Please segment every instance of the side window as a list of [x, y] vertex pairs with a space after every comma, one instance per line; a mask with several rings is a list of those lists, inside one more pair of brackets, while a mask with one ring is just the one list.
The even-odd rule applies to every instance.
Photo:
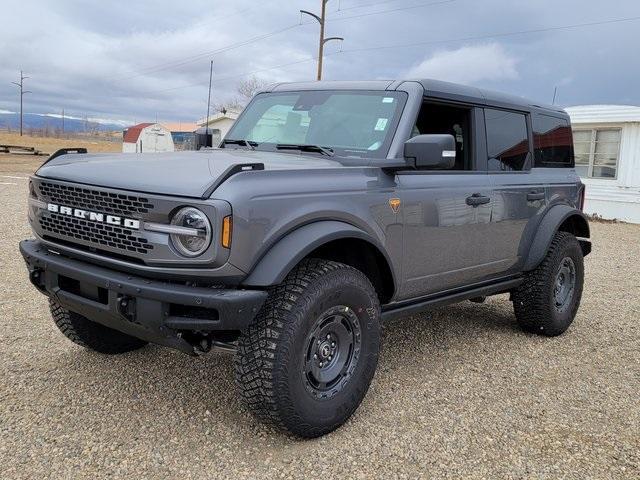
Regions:
[[412, 137], [423, 134], [452, 134], [456, 143], [456, 157], [454, 166], [451, 170], [471, 170], [472, 166], [471, 155], [471, 125], [470, 116], [471, 110], [468, 108], [430, 103], [424, 102], [422, 106], [412, 133]]
[[485, 109], [485, 119], [488, 155], [488, 170], [493, 171], [520, 171], [524, 169], [529, 149], [529, 142], [525, 115], [516, 113], [493, 109]]
[[534, 163], [536, 167], [545, 167], [568, 168], [573, 167], [573, 157], [572, 134], [568, 119], [539, 114], [534, 116], [533, 120], [534, 140]]
[[573, 131], [573, 135], [575, 152], [575, 167], [576, 171], [581, 177], [611, 179], [615, 179], [617, 175], [619, 154], [620, 150], [621, 128], [607, 128], [605, 129], [580, 129]]

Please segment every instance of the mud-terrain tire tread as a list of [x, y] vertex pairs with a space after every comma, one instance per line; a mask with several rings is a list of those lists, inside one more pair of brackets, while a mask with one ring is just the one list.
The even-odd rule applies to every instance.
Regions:
[[131, 336], [89, 320], [83, 316], [68, 310], [63, 307], [54, 300], [50, 298], [49, 303], [50, 310], [54, 321], [59, 330], [71, 341], [85, 348], [104, 354], [117, 354], [124, 353], [138, 349], [146, 345], [148, 342]]
[[[338, 428], [344, 421], [320, 428], [308, 424], [301, 420], [293, 408], [283, 408], [282, 393], [286, 391], [286, 379], [289, 366], [275, 363], [276, 353], [296, 347], [292, 342], [278, 341], [283, 338], [292, 339], [294, 330], [302, 320], [302, 312], [307, 310], [299, 302], [309, 299], [309, 289], [316, 287], [319, 278], [336, 271], [342, 271], [344, 275], [351, 275], [367, 293], [376, 310], [373, 314], [379, 319], [380, 311], [379, 300], [373, 287], [367, 277], [357, 269], [337, 262], [312, 258], [302, 261], [285, 279], [281, 284], [272, 288], [268, 298], [251, 325], [244, 331], [238, 342], [238, 349], [235, 359], [236, 382], [245, 403], [249, 409], [257, 418], [282, 430], [287, 430], [301, 437], [312, 438], [325, 434]], [[364, 379], [351, 379], [360, 383], [358, 392], [364, 396], [370, 384], [377, 362], [377, 351], [372, 368], [367, 369]], [[358, 407], [361, 400], [357, 400], [346, 416], [348, 418]], [[376, 341], [379, 346], [379, 328]]]
[[[550, 337], [559, 335], [565, 332], [573, 321], [579, 306], [583, 288], [583, 282], [584, 268], [582, 251], [576, 237], [570, 233], [560, 231], [555, 234], [545, 257], [538, 267], [525, 274], [524, 282], [513, 292], [513, 302], [515, 315], [519, 325], [524, 331]], [[550, 288], [555, 279], [556, 270], [560, 261], [569, 254], [571, 254], [577, 269], [577, 276], [573, 301], [569, 314], [564, 320], [558, 319], [554, 312], [554, 306], [551, 302]]]

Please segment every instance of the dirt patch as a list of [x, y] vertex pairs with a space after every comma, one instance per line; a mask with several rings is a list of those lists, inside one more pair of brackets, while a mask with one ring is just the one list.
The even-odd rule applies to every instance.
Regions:
[[215, 353], [197, 359], [153, 345], [119, 357], [91, 353], [68, 341], [53, 325], [45, 298], [30, 285], [16, 243], [31, 234], [26, 221], [27, 182], [18, 176], [0, 187], [0, 199], [4, 212], [0, 234], [0, 424], [0, 478], [266, 478], [547, 478], [551, 479], [640, 478], [640, 327], [640, 225], [592, 223], [593, 252], [586, 260], [586, 286], [575, 324], [561, 337], [549, 339], [523, 333], [518, 328], [507, 295], [489, 298], [485, 304], [464, 303], [385, 324], [379, 368], [364, 403], [346, 425], [322, 439], [303, 441], [278, 433], [251, 417], [239, 401], [233, 381], [233, 356]]

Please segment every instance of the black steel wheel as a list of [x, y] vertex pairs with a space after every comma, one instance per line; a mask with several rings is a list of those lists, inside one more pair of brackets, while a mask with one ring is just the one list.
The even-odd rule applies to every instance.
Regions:
[[560, 312], [563, 311], [571, 305], [571, 301], [575, 292], [576, 278], [576, 269], [575, 264], [571, 257], [566, 256], [561, 260], [555, 279], [553, 292], [555, 308]]
[[583, 288], [584, 272], [583, 255], [582, 250], [575, 236], [567, 232], [556, 232], [546, 255], [540, 265], [533, 270], [526, 273], [524, 281], [513, 293], [513, 303], [517, 321], [525, 331], [547, 336], [554, 336], [559, 335], [566, 331], [573, 321], [577, 312], [580, 302]]
[[347, 306], [340, 305], [331, 308], [322, 314], [315, 324], [308, 336], [306, 342], [307, 346], [305, 354], [303, 376], [308, 391], [317, 398], [327, 398], [339, 393], [348, 382], [354, 371], [360, 355], [361, 343], [360, 322], [354, 311]]
[[380, 309], [378, 297], [368, 278], [361, 272], [347, 265], [327, 260], [306, 259], [290, 273], [281, 285], [273, 289], [254, 322], [240, 337], [236, 359], [236, 382], [249, 409], [257, 416], [302, 437], [317, 437], [338, 428], [353, 414], [366, 394], [376, 368], [380, 341], [379, 315]]

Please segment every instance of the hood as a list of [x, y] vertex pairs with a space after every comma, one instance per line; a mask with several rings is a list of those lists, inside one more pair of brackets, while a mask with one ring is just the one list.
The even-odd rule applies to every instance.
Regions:
[[306, 155], [274, 152], [254, 151], [239, 149], [215, 149], [198, 151], [158, 153], [88, 154], [70, 154], [59, 156], [46, 163], [36, 172], [36, 176], [82, 184], [164, 195], [206, 198], [231, 175], [239, 171], [243, 165], [254, 165], [256, 170], [291, 170], [343, 167], [341, 163], [333, 160]]

